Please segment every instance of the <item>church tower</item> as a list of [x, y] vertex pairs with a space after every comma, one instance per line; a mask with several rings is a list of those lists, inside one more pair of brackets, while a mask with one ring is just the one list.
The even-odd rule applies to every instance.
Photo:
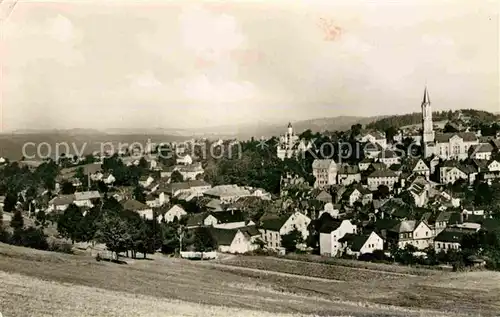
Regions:
[[287, 131], [289, 136], [292, 136], [293, 134], [293, 128], [291, 122], [289, 122], [288, 127], [288, 131]]
[[423, 99], [421, 106], [422, 114], [422, 127], [423, 133], [422, 140], [424, 144], [434, 142], [435, 138], [435, 134], [433, 128], [432, 113], [431, 104], [428, 92], [427, 87], [425, 87]]

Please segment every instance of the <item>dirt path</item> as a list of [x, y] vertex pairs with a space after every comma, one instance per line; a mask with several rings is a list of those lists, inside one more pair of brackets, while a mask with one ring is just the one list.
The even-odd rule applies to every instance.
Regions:
[[267, 275], [272, 275], [286, 277], [291, 277], [305, 280], [314, 281], [326, 282], [331, 283], [331, 282], [336, 283], [345, 283], [342, 281], [331, 279], [314, 277], [306, 276], [295, 274], [278, 272], [274, 271], [258, 269], [250, 268], [243, 267], [218, 263], [208, 262], [209, 261], [204, 262], [200, 261], [201, 262], [196, 262], [197, 264], [214, 267], [219, 268], [226, 268], [237, 271], [244, 271], [264, 274]]
[[[351, 270], [358, 271], [370, 272], [387, 274], [388, 275], [398, 276], [411, 277], [420, 277], [417, 275], [412, 274], [408, 273], [404, 273], [392, 272], [387, 271], [370, 269], [353, 267], [341, 266], [343, 265], [325, 263], [313, 262], [297, 260], [280, 258], [274, 257], [268, 256], [270, 257], [265, 257], [271, 259], [278, 261], [297, 263], [297, 262], [302, 263], [314, 264], [323, 265], [330, 265], [340, 267], [345, 267]], [[232, 258], [227, 258], [229, 259], [224, 259], [227, 260]]]

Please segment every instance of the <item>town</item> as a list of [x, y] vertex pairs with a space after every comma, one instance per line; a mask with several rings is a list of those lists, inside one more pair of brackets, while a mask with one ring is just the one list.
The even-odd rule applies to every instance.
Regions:
[[498, 116], [477, 110], [432, 112], [430, 92], [425, 87], [419, 113], [383, 118], [366, 125], [353, 125], [349, 131], [295, 131], [291, 122], [282, 136], [265, 139], [256, 137], [247, 141], [198, 139], [176, 144], [163, 144], [152, 148], [89, 154], [83, 157], [62, 155], [55, 159], [10, 161], [2, 158], [0, 195], [3, 215], [1, 242], [44, 250], [72, 253], [78, 246], [85, 245], [97, 260], [116, 260], [143, 257], [156, 253], [172, 254], [190, 259], [214, 259], [227, 254], [249, 254], [255, 256], [315, 255], [325, 258], [344, 258], [375, 262], [432, 267], [500, 269], [500, 122]]

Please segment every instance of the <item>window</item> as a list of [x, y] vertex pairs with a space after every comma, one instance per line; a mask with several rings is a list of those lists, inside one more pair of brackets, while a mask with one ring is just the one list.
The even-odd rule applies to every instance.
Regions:
[[426, 237], [430, 234], [428, 233], [430, 232], [426, 231]]
[[440, 246], [440, 243], [437, 243], [437, 247], [439, 250]]

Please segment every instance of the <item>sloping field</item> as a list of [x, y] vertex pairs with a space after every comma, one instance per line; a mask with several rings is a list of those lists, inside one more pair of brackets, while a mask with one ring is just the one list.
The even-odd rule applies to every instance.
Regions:
[[[457, 289], [420, 283], [411, 278], [401, 277], [401, 283], [359, 280], [334, 282], [327, 279], [307, 279], [308, 273], [301, 278], [288, 274], [281, 274], [279, 268], [266, 270], [242, 268], [206, 261], [196, 262], [157, 256], [152, 260], [131, 260], [126, 265], [98, 262], [89, 257], [51, 253], [0, 244], [0, 310], [4, 316], [210, 316], [282, 316], [279, 314], [331, 316], [461, 316], [462, 311], [473, 315], [492, 316], [498, 309], [498, 293], [475, 290], [473, 294], [461, 285]], [[458, 303], [458, 308], [454, 310], [453, 302], [465, 301], [465, 305]], [[426, 300], [432, 304], [423, 304]], [[453, 313], [445, 312], [453, 309]], [[404, 307], [388, 306], [399, 305]]]

